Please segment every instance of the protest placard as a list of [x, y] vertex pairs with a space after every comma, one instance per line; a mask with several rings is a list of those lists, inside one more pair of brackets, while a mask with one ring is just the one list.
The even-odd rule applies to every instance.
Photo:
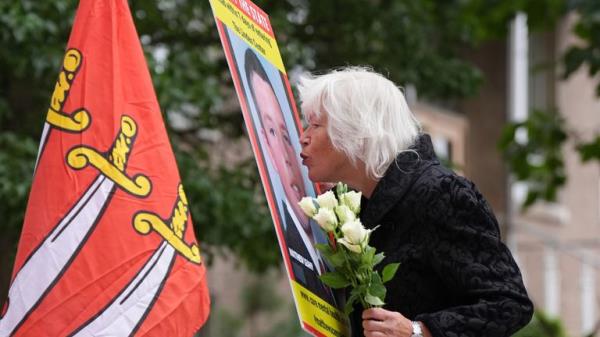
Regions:
[[309, 180], [306, 168], [301, 165], [299, 137], [302, 129], [292, 92], [268, 15], [252, 2], [243, 0], [211, 0], [211, 4], [242, 111], [268, 202], [301, 324], [305, 330], [317, 336], [349, 336], [347, 319], [339, 308], [343, 307], [341, 294], [324, 285], [318, 277], [329, 269], [315, 247], [315, 243], [324, 243], [327, 239], [314, 222], [306, 217], [297, 203], [304, 196], [316, 196], [317, 190], [314, 184]]

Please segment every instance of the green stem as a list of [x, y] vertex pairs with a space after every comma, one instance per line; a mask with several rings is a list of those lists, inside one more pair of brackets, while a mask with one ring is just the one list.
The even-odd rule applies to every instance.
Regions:
[[[353, 289], [357, 288], [361, 284], [357, 276], [352, 268], [351, 262], [348, 257], [348, 251], [345, 249], [343, 249], [344, 260], [347, 273], [350, 277], [351, 284]], [[341, 236], [339, 232], [341, 230], [337, 227], [333, 232], [335, 240], [336, 246], [339, 250], [342, 247], [338, 244], [337, 240]], [[362, 295], [358, 297], [363, 308], [367, 309], [373, 307], [367, 303], [364, 299], [365, 294], [361, 294]], [[369, 283], [372, 275], [368, 275], [368, 277]]]

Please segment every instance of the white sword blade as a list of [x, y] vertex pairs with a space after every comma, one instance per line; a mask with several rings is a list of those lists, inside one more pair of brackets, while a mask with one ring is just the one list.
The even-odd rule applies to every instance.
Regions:
[[40, 156], [46, 144], [49, 133], [51, 127], [50, 126], [46, 121], [44, 124], [43, 131], [38, 149], [38, 152], [34, 168], [34, 176], [37, 169], [37, 167], [39, 162]]
[[143, 267], [125, 289], [104, 309], [92, 320], [85, 324], [70, 336], [76, 337], [127, 336], [133, 335], [145, 318], [152, 306], [168, 275], [176, 253], [172, 246], [163, 241]]
[[101, 216], [103, 210], [110, 199], [114, 183], [103, 175], [99, 175], [89, 188], [76, 204], [51, 232], [31, 255], [16, 275], [10, 287], [8, 297], [9, 301], [7, 311], [0, 321], [0, 336], [10, 336], [26, 318], [32, 310], [41, 300], [60, 277], [78, 252], [85, 239]]

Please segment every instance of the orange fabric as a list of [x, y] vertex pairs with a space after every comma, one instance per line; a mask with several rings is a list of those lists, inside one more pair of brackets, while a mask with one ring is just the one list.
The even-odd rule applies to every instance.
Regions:
[[[13, 278], [54, 228], [70, 211], [99, 175], [107, 175], [91, 164], [77, 170], [68, 163], [69, 152], [76, 147], [89, 147], [108, 158], [118, 140], [124, 114], [136, 122], [136, 134], [130, 141], [126, 162], [122, 173], [133, 181], [136, 175], [144, 175], [152, 185], [147, 196], [133, 194], [119, 184], [115, 185], [104, 208], [97, 215], [95, 224], [64, 270], [15, 331], [14, 336], [62, 336], [70, 334], [101, 312], [127, 286], [165, 239], [154, 230], [142, 235], [133, 226], [135, 215], [140, 211], [154, 213], [169, 225], [179, 200], [178, 187], [181, 181], [141, 46], [126, 0], [81, 0], [67, 48], [79, 50], [82, 59], [63, 104], [62, 112], [71, 118], [78, 109], [85, 108], [90, 117], [89, 126], [81, 131], [69, 131], [51, 125], [47, 136], [43, 141], [30, 196], [13, 272]], [[176, 250], [172, 264], [161, 288], [147, 315], [135, 330], [135, 336], [192, 336], [207, 319], [210, 305], [204, 264], [193, 262]], [[197, 244], [188, 211], [181, 240], [190, 247]], [[20, 299], [10, 298], [9, 306]]]

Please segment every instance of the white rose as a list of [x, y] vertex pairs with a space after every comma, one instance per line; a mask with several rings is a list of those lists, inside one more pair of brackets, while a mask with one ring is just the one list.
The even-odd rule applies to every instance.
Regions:
[[358, 254], [362, 252], [362, 248], [361, 245], [358, 245], [352, 244], [345, 240], [345, 238], [340, 238], [342, 239], [338, 239], [337, 242], [343, 245], [351, 251]]
[[351, 211], [351, 210], [348, 206], [344, 205], [340, 205], [340, 206], [335, 207], [335, 212], [337, 215], [341, 223], [344, 223], [352, 221], [356, 219], [356, 217], [355, 213]]
[[341, 230], [343, 234], [343, 238], [339, 239], [338, 241], [343, 244], [349, 249], [355, 252], [360, 253], [367, 244], [369, 239], [369, 235], [371, 231], [364, 228], [359, 219], [352, 220], [354, 221], [347, 222], [342, 225]]
[[360, 213], [360, 208], [361, 198], [362, 192], [351, 191], [343, 194], [340, 198], [340, 203], [341, 203], [349, 207], [350, 210], [356, 214]]
[[313, 198], [309, 197], [303, 197], [299, 203], [298, 201], [298, 204], [303, 211], [308, 217], [312, 218], [317, 212], [317, 210], [314, 204]]
[[338, 226], [338, 221], [333, 211], [329, 208], [321, 207], [313, 218], [319, 225], [323, 229], [328, 232], [332, 232]]
[[327, 208], [334, 209], [334, 207], [338, 205], [338, 202], [336, 198], [334, 193], [332, 191], [328, 191], [328, 192], [322, 194], [317, 197], [317, 202], [321, 208], [322, 207]]

